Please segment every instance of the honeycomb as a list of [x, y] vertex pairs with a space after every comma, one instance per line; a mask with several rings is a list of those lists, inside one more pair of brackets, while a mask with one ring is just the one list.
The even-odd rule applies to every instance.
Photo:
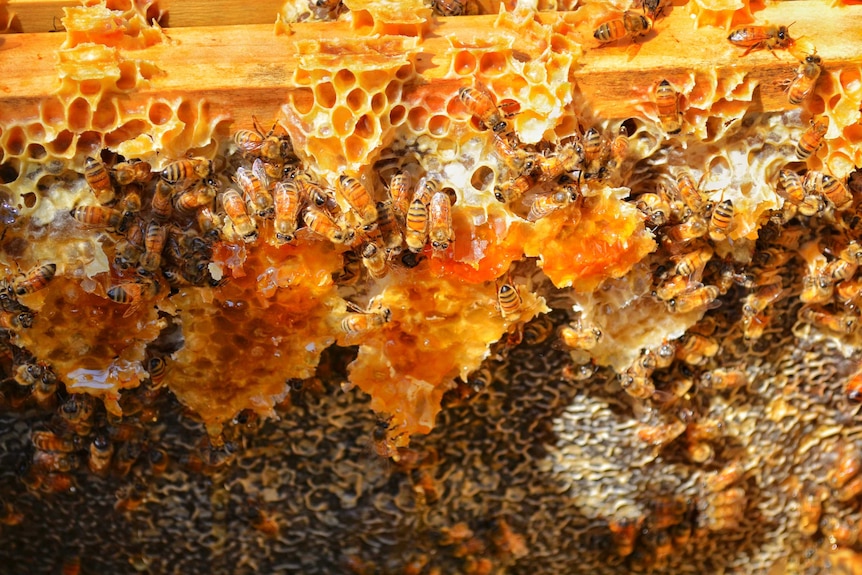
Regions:
[[[862, 573], [859, 535], [862, 451], [855, 422], [859, 409], [859, 156], [862, 63], [801, 19], [789, 46], [766, 50], [725, 46], [739, 66], [696, 65], [644, 73], [652, 45], [693, 22], [705, 39], [764, 23], [762, 6], [744, 2], [608, 3], [360, 2], [286, 2], [260, 46], [285, 50], [287, 64], [270, 76], [256, 67], [239, 81], [265, 77], [279, 87], [277, 117], [235, 117], [213, 87], [184, 92], [166, 59], [189, 48], [191, 35], [159, 26], [156, 4], [94, 2], [66, 9], [51, 80], [37, 79], [28, 105], [0, 107], [2, 234], [0, 433], [0, 557], [17, 572], [364, 573]], [[587, 85], [601, 65], [627, 69], [633, 79], [622, 102], [593, 100]], [[635, 40], [623, 17], [627, 10], [648, 15], [651, 32]], [[768, 103], [776, 78], [803, 103]], [[596, 42], [601, 25], [623, 30], [613, 43]], [[802, 1], [766, 14], [797, 14], [814, 8]], [[835, 8], [851, 23], [862, 17], [855, 7]]]

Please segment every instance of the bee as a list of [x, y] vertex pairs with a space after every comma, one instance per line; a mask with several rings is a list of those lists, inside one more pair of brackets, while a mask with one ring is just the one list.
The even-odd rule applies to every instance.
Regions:
[[258, 531], [269, 537], [276, 537], [279, 532], [279, 527], [278, 523], [274, 517], [263, 510], [259, 505], [249, 502], [246, 515], [252, 527]]
[[301, 205], [299, 191], [295, 182], [289, 181], [280, 181], [276, 183], [273, 192], [274, 199], [275, 221], [274, 226], [276, 234], [276, 239], [278, 244], [288, 243], [294, 240], [297, 227], [297, 220]]
[[146, 491], [146, 485], [139, 480], [135, 480], [132, 484], [121, 487], [116, 492], [117, 501], [114, 506], [115, 510], [123, 512], [131, 512], [136, 510], [143, 502]]
[[459, 98], [471, 115], [477, 117], [485, 128], [490, 129], [496, 134], [501, 134], [507, 131], [508, 123], [488, 92], [484, 87], [461, 87], [458, 92]]
[[442, 191], [437, 191], [432, 195], [428, 210], [428, 234], [432, 247], [436, 251], [445, 251], [454, 239], [454, 234], [452, 229], [451, 204], [448, 195]]
[[714, 252], [711, 246], [707, 245], [706, 245], [680, 256], [672, 258], [676, 263], [674, 273], [679, 276], [690, 276], [702, 272], [707, 263], [710, 261]]
[[161, 475], [166, 471], [169, 463], [169, 458], [167, 453], [164, 449], [158, 448], [156, 449], [150, 449], [147, 456], [147, 459], [150, 465], [151, 473], [156, 476]]
[[789, 103], [795, 105], [801, 104], [804, 99], [812, 92], [821, 73], [821, 58], [815, 54], [807, 55], [797, 70], [796, 75], [790, 82], [787, 90]]
[[142, 453], [142, 445], [140, 441], [136, 439], [131, 439], [122, 443], [115, 453], [114, 462], [114, 474], [118, 477], [125, 477], [129, 472]]
[[425, 203], [419, 198], [415, 198], [411, 203], [406, 217], [405, 228], [405, 239], [408, 247], [411, 252], [418, 253], [424, 248], [427, 238], [429, 218], [428, 209]]
[[532, 174], [524, 173], [515, 178], [511, 179], [503, 185], [499, 184], [495, 185], [495, 190], [494, 194], [496, 200], [502, 203], [511, 202], [520, 198], [528, 191], [537, 185], [538, 181]]
[[822, 504], [827, 495], [826, 489], [819, 487], [818, 488], [805, 490], [801, 495], [799, 506], [800, 513], [799, 524], [799, 529], [800, 533], [806, 536], [813, 536], [817, 531], [819, 527], [819, 523], [822, 513]]
[[[247, 170], [243, 166], [236, 169], [234, 180], [240, 187], [247, 199], [248, 205], [255, 214], [262, 218], [266, 218], [273, 214], [274, 209], [272, 196], [266, 188], [266, 184], [252, 171]], [[259, 159], [254, 162], [259, 165], [261, 164]]]
[[557, 178], [565, 173], [569, 173], [579, 169], [580, 165], [585, 161], [585, 150], [578, 144], [558, 148], [555, 153], [547, 157], [539, 154], [534, 154], [535, 160], [527, 160], [525, 172], [530, 171], [533, 163], [535, 163], [535, 167], [538, 172], [538, 180], [541, 182], [547, 182]]
[[608, 523], [608, 527], [611, 532], [616, 547], [617, 553], [620, 557], [626, 557], [632, 554], [644, 520], [642, 516], [637, 518], [629, 518], [611, 519]]
[[608, 154], [609, 150], [607, 143], [597, 128], [591, 127], [584, 135], [583, 144], [584, 160], [585, 166], [584, 170], [586, 179], [591, 179], [596, 178], [600, 180], [604, 178], [604, 162]]
[[223, 225], [221, 217], [214, 213], [210, 205], [202, 206], [196, 211], [196, 217], [199, 229], [204, 236], [218, 238], [219, 236], [219, 230]]
[[738, 388], [748, 384], [748, 377], [745, 371], [738, 369], [734, 369], [716, 368], [701, 375], [700, 383], [705, 389], [715, 391], [723, 391]]
[[361, 253], [362, 257], [362, 261], [371, 277], [377, 279], [381, 278], [386, 275], [387, 267], [385, 254], [383, 250], [379, 248], [375, 243], [369, 241], [363, 248]]
[[12, 285], [12, 289], [17, 296], [22, 296], [34, 293], [45, 288], [50, 281], [54, 278], [56, 271], [56, 264], [52, 263], [48, 263], [33, 268], [21, 277], [15, 280]]
[[54, 432], [38, 431], [32, 432], [32, 442], [36, 449], [40, 451], [50, 452], [69, 453], [76, 451], [77, 447], [73, 440], [57, 436]]
[[719, 305], [717, 299], [721, 293], [718, 287], [713, 285], [707, 286], [699, 287], [682, 294], [667, 301], [667, 306], [670, 311], [674, 313], [687, 313], [695, 310], [706, 309], [711, 309]]
[[602, 341], [603, 335], [603, 331], [593, 324], [585, 324], [580, 318], [576, 321], [564, 326], [559, 329], [559, 335], [564, 344], [573, 349], [591, 350]]
[[[535, 171], [539, 164], [543, 157], [537, 154], [512, 145], [507, 138], [495, 134], [494, 143], [497, 154], [508, 171], [518, 175]], [[559, 168], [564, 168], [562, 162], [555, 162], [550, 160], [542, 166], [548, 173], [548, 180], [552, 179], [558, 175], [562, 174], [562, 171], [556, 175], [551, 176], [550, 172]]]
[[851, 312], [833, 313], [819, 309], [809, 307], [805, 307], [800, 313], [801, 319], [818, 327], [827, 329], [838, 333], [851, 334], [855, 332], [858, 327], [859, 316]]
[[229, 187], [221, 196], [221, 203], [236, 232], [241, 236], [246, 243], [256, 240], [258, 236], [255, 222], [249, 216], [246, 207], [239, 192]]
[[628, 35], [634, 38], [648, 34], [652, 30], [653, 21], [646, 16], [629, 11], [624, 11], [621, 17], [604, 23], [597, 28], [593, 34], [594, 38], [603, 43], [613, 42], [622, 38]]
[[652, 369], [648, 370], [635, 368], [630, 368], [625, 372], [618, 375], [619, 382], [623, 390], [630, 396], [639, 399], [647, 399], [653, 396], [655, 392], [655, 386], [650, 376]]
[[160, 178], [156, 185], [154, 193], [151, 200], [151, 212], [153, 217], [158, 220], [163, 221], [168, 220], [172, 214], [172, 198], [174, 191], [173, 186]]
[[[273, 127], [265, 134], [260, 128], [255, 117], [253, 117], [253, 130], [238, 130], [234, 135], [234, 141], [241, 152], [247, 155], [255, 155], [274, 164], [280, 164], [292, 154], [292, 145], [289, 138], [285, 136], [279, 136], [275, 134], [278, 122], [274, 122]], [[340, 2], [336, 1], [336, 5]]]
[[149, 281], [127, 282], [110, 287], [107, 291], [108, 298], [117, 303], [130, 306], [123, 317], [127, 317], [133, 314], [138, 309], [145, 299], [154, 297], [158, 294], [159, 288], [159, 282], [156, 280]]
[[833, 282], [838, 282], [851, 279], [854, 275], [858, 266], [843, 259], [839, 259], [829, 262], [824, 268], [824, 273], [831, 278]]
[[636, 200], [636, 207], [643, 213], [646, 218], [645, 224], [653, 228], [664, 226], [669, 222], [671, 211], [671, 207], [667, 199], [660, 194], [647, 192], [639, 195]]
[[781, 169], [779, 172], [779, 181], [784, 191], [783, 197], [794, 205], [799, 206], [804, 201], [806, 194], [802, 184], [802, 179], [794, 171], [787, 169]]
[[348, 243], [353, 240], [353, 235], [352, 231], [346, 231], [340, 226], [325, 212], [319, 209], [309, 207], [303, 214], [303, 219], [309, 230], [318, 235], [325, 237], [330, 241], [337, 244]]
[[135, 183], [144, 183], [149, 182], [152, 176], [151, 167], [149, 163], [139, 160], [132, 160], [115, 164], [112, 171], [115, 179], [121, 186], [126, 186]]
[[432, 0], [431, 6], [435, 13], [445, 17], [454, 16], [460, 16], [465, 14], [469, 0]]
[[714, 474], [709, 476], [705, 481], [705, 486], [708, 491], [714, 493], [718, 493], [725, 490], [742, 479], [745, 470], [740, 461], [736, 460], [728, 464], [722, 469]]
[[728, 199], [721, 202], [714, 207], [708, 226], [710, 239], [715, 242], [722, 241], [727, 239], [727, 234], [731, 225], [734, 214], [734, 208], [732, 200]]
[[402, 250], [403, 237], [399, 228], [395, 220], [395, 215], [392, 208], [392, 200], [381, 201], [376, 203], [378, 229], [379, 229], [383, 238], [385, 250], [387, 257], [391, 257], [399, 255]]
[[647, 521], [652, 530], [663, 530], [683, 522], [688, 509], [688, 505], [685, 500], [679, 497], [667, 496], [664, 496], [653, 499], [649, 503], [650, 514]]
[[436, 181], [427, 177], [421, 179], [413, 196], [413, 200], [419, 199], [424, 204], [427, 206], [430, 202], [432, 197], [438, 190], [438, 186]]
[[85, 206], [79, 206], [70, 211], [70, 215], [77, 221], [85, 225], [113, 229], [117, 229], [121, 225], [122, 219], [122, 213], [116, 209], [95, 205], [87, 205]]
[[111, 201], [114, 197], [114, 191], [109, 172], [105, 165], [98, 159], [91, 157], [87, 157], [84, 172], [84, 176], [87, 183], [91, 188], [95, 194], [98, 201], [104, 203]]
[[658, 85], [655, 91], [655, 100], [658, 117], [664, 131], [671, 135], [680, 133], [682, 126], [682, 119], [679, 108], [679, 95], [667, 79], [663, 79]]
[[518, 290], [513, 284], [506, 282], [499, 286], [497, 290], [497, 299], [500, 312], [504, 319], [508, 316], [517, 314], [521, 311], [522, 300]]
[[788, 34], [788, 26], [771, 26], [746, 26], [738, 28], [732, 31], [727, 39], [734, 45], [746, 48], [743, 57], [750, 53], [753, 50], [765, 48], [769, 50], [790, 46], [794, 41]]
[[839, 283], [835, 286], [835, 292], [838, 296], [845, 307], [851, 307], [858, 306], [858, 302], [862, 299], [862, 279], [856, 279], [852, 280], [846, 280]]
[[159, 268], [161, 264], [161, 254], [164, 248], [167, 237], [167, 228], [163, 226], [158, 222], [154, 220], [148, 224], [144, 239], [145, 248], [145, 252], [141, 258], [138, 272], [141, 275], [149, 277], [155, 273]]
[[39, 379], [33, 386], [31, 394], [38, 406], [44, 409], [54, 409], [57, 399], [56, 395], [57, 387], [57, 380], [52, 371], [44, 369], [42, 375]]
[[703, 236], [708, 232], [708, 222], [701, 216], [693, 213], [685, 222], [665, 228], [665, 238], [674, 244], [683, 244]]
[[59, 414], [72, 431], [81, 436], [89, 435], [92, 425], [92, 420], [94, 409], [94, 405], [92, 397], [86, 394], [71, 394], [59, 409]]
[[752, 317], [762, 312], [769, 306], [780, 300], [787, 295], [788, 291], [782, 288], [781, 282], [779, 282], [759, 287], [753, 292], [746, 296], [742, 309], [744, 317]]
[[611, 166], [615, 168], [621, 165], [627, 156], [630, 144], [627, 128], [624, 126], [620, 126], [619, 133], [612, 141], [610, 147]]
[[341, 328], [344, 334], [350, 337], [361, 335], [382, 327], [391, 320], [391, 312], [388, 308], [378, 305], [373, 308], [371, 307], [367, 310], [363, 310], [354, 306], [350, 306], [355, 311], [346, 315], [341, 324]]
[[862, 475], [857, 475], [850, 480], [847, 484], [836, 492], [835, 495], [836, 500], [840, 502], [848, 502], [857, 497], [862, 491]]
[[838, 457], [835, 465], [827, 475], [827, 482], [832, 489], [839, 489], [845, 486], [849, 480], [856, 476], [862, 468], [862, 454], [853, 444], [843, 444], [839, 450]]
[[829, 541], [831, 545], [838, 545], [850, 547], [857, 543], [859, 536], [859, 529], [855, 524], [851, 523], [846, 519], [842, 521], [837, 516], [829, 516], [824, 519], [822, 529], [823, 533]]
[[104, 477], [109, 472], [114, 450], [114, 445], [110, 440], [107, 434], [103, 432], [98, 432], [89, 445], [89, 453], [88, 464], [89, 468], [93, 474]]
[[176, 184], [182, 182], [189, 182], [195, 180], [201, 180], [209, 177], [212, 172], [212, 162], [204, 158], [186, 158], [169, 163], [161, 173], [161, 178], [171, 184]]
[[853, 200], [853, 196], [839, 180], [829, 175], [814, 171], [809, 171], [806, 175], [805, 179], [803, 183], [803, 187], [815, 191], [834, 205], [837, 211], [844, 211], [851, 207]]
[[69, 472], [77, 468], [79, 462], [76, 454], [69, 452], [47, 451], [41, 451], [37, 450], [33, 456], [33, 464], [35, 468], [50, 472]]
[[698, 365], [706, 361], [706, 359], [715, 356], [719, 350], [719, 343], [713, 338], [690, 332], [684, 336], [682, 343], [677, 349], [677, 358], [691, 365]]
[[396, 215], [403, 217], [406, 216], [412, 197], [412, 177], [408, 171], [399, 170], [391, 177], [389, 185], [389, 193], [392, 204], [392, 208]]
[[572, 186], [568, 186], [569, 190], [559, 190], [551, 194], [537, 196], [533, 201], [528, 216], [528, 220], [533, 221], [543, 218], [556, 211], [565, 207], [571, 203], [573, 199], [577, 199], [577, 194]]
[[834, 286], [828, 275], [824, 273], [814, 273], [803, 276], [802, 281], [803, 288], [798, 299], [805, 303], [827, 303], [832, 297], [834, 290]]
[[493, 542], [498, 551], [510, 557], [517, 558], [525, 557], [528, 553], [528, 549], [525, 540], [523, 536], [514, 532], [505, 519], [499, 518], [496, 522], [496, 530], [492, 537]]
[[801, 136], [796, 148], [796, 155], [801, 160], [806, 160], [822, 145], [824, 136], [828, 130], [829, 124], [829, 120], [827, 116], [820, 116], [815, 119], [811, 119], [809, 127]]
[[849, 400], [856, 402], [862, 402], [862, 370], [857, 370], [847, 381], [845, 384], [845, 392]]
[[376, 223], [377, 216], [375, 204], [366, 188], [356, 179], [342, 174], [339, 179], [339, 190], [341, 194], [354, 211], [362, 225], [370, 230]]
[[733, 487], [714, 494], [708, 499], [709, 503], [705, 513], [705, 521], [707, 528], [711, 531], [719, 531], [733, 529], [738, 529], [740, 523], [744, 517], [747, 500], [745, 491], [740, 487]]

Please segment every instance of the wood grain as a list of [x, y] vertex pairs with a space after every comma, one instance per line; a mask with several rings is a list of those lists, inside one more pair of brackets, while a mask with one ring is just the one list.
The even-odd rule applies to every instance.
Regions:
[[[206, 99], [212, 112], [237, 119], [236, 128], [249, 125], [253, 114], [262, 119], [274, 117], [297, 89], [293, 77], [297, 62], [297, 43], [322, 37], [352, 39], [361, 45], [366, 39], [346, 22], [292, 24], [292, 34], [275, 36], [272, 24], [166, 29], [169, 41], [127, 54], [131, 58], [155, 61], [162, 72], [141, 89], [122, 97], [133, 104], [155, 96], [182, 96], [192, 99]], [[756, 51], [743, 58], [743, 50], [728, 43], [726, 30], [712, 28], [694, 29], [684, 8], [677, 8], [656, 23], [655, 30], [633, 49], [629, 43], [599, 47], [592, 37], [593, 24], [576, 13], [541, 13], [537, 19], [546, 24], [562, 19], [569, 23], [572, 39], [584, 42], [585, 52], [576, 65], [572, 75], [578, 89], [598, 114], [620, 118], [636, 114], [657, 81], [664, 77], [683, 86], [685, 78], [714, 71], [719, 77], [744, 70], [760, 87], [753, 104], [755, 110], [774, 111], [790, 108], [780, 82], [793, 76], [798, 63], [789, 52]], [[0, 125], [37, 117], [39, 103], [51, 97], [57, 87], [56, 54], [64, 34], [12, 34], [0, 37]], [[794, 36], [812, 38], [828, 72], [862, 63], [862, 5], [831, 8], [820, 2], [800, 0], [775, 4], [757, 14], [769, 23], [794, 22]], [[447, 90], [456, 90], [457, 81], [444, 79], [455, 42], [473, 43], [493, 29], [496, 15], [438, 19], [421, 43], [421, 83], [439, 83]]]

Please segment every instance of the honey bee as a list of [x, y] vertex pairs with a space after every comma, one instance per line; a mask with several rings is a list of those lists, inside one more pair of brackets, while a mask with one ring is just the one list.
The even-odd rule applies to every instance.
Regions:
[[392, 208], [397, 216], [406, 217], [412, 197], [412, 177], [408, 171], [399, 170], [391, 177], [389, 185], [389, 193], [392, 204]]
[[[292, 144], [287, 136], [279, 136], [275, 134], [279, 122], [274, 122], [273, 126], [265, 135], [253, 116], [253, 130], [238, 130], [234, 135], [234, 141], [241, 152], [247, 155], [255, 155], [274, 164], [281, 164], [292, 152]], [[336, 1], [336, 5], [340, 2]]]
[[802, 280], [803, 288], [798, 299], [805, 303], [827, 303], [832, 297], [834, 290], [834, 284], [825, 273], [805, 274]]
[[499, 286], [497, 290], [497, 299], [500, 312], [504, 319], [508, 316], [519, 314], [521, 309], [522, 300], [518, 290], [513, 284], [506, 282]]
[[644, 520], [642, 516], [637, 518], [629, 518], [611, 519], [608, 523], [608, 527], [611, 532], [617, 550], [617, 554], [621, 557], [626, 557], [632, 554], [642, 526]]
[[111, 201], [114, 197], [114, 190], [111, 181], [109, 171], [101, 161], [92, 157], [87, 157], [84, 172], [84, 178], [95, 194], [98, 201], [104, 203]]
[[810, 121], [810, 126], [801, 136], [796, 148], [796, 155], [801, 160], [806, 160], [822, 145], [824, 136], [828, 130], [829, 124], [829, 120], [827, 116], [820, 116]]
[[626, 372], [618, 375], [620, 385], [625, 392], [630, 396], [639, 399], [647, 399], [653, 396], [656, 390], [653, 382], [650, 376], [652, 370], [646, 370], [633, 368], [629, 368]]
[[667, 199], [660, 194], [647, 192], [642, 194], [637, 197], [635, 206], [645, 215], [646, 219], [645, 223], [649, 226], [653, 228], [664, 226], [669, 222], [671, 211], [671, 207]]
[[96, 434], [89, 446], [89, 452], [88, 465], [91, 472], [98, 476], [104, 477], [109, 472], [114, 450], [114, 446], [107, 435], [101, 432]]
[[814, 190], [834, 205], [837, 211], [844, 211], [851, 207], [853, 200], [853, 196], [839, 180], [829, 175], [814, 171], [809, 171], [806, 175], [803, 185], [804, 188]]
[[787, 169], [781, 169], [779, 172], [779, 181], [784, 191], [783, 197], [798, 207], [804, 201], [806, 194], [802, 184], [802, 179], [794, 171]]
[[241, 236], [246, 243], [256, 240], [258, 236], [255, 222], [249, 216], [245, 205], [239, 192], [229, 187], [221, 196], [221, 203], [236, 232]]
[[560, 146], [551, 156], [545, 156], [538, 154], [529, 156], [534, 159], [528, 160], [525, 164], [525, 171], [533, 171], [530, 169], [534, 161], [536, 170], [538, 171], [538, 180], [541, 182], [547, 182], [553, 180], [566, 173], [570, 173], [578, 170], [585, 160], [585, 152], [578, 142], [572, 145]]
[[297, 220], [301, 205], [299, 192], [295, 182], [289, 181], [280, 181], [276, 183], [273, 192], [274, 199], [275, 221], [274, 226], [276, 234], [276, 240], [279, 245], [291, 242], [295, 239], [295, 235], [297, 227]]
[[42, 451], [49, 452], [70, 453], [76, 451], [77, 447], [75, 443], [72, 439], [57, 436], [56, 433], [44, 431], [34, 431], [32, 434], [32, 442], [36, 449]]
[[788, 88], [788, 100], [790, 104], [796, 105], [801, 104], [804, 99], [812, 92], [821, 73], [821, 58], [815, 54], [807, 55], [797, 70], [796, 76], [790, 82]]
[[352, 306], [355, 311], [346, 315], [341, 324], [341, 329], [347, 336], [352, 337], [364, 334], [383, 326], [391, 320], [391, 311], [387, 308], [381, 305], [377, 305], [365, 310]]
[[420, 252], [424, 247], [427, 239], [429, 218], [428, 209], [425, 203], [419, 198], [415, 198], [411, 203], [406, 217], [405, 228], [405, 240], [410, 251], [416, 253]]
[[163, 221], [168, 220], [172, 214], [172, 198], [174, 190], [173, 186], [160, 178], [156, 185], [154, 193], [151, 200], [151, 212], [153, 217], [158, 220]]
[[395, 219], [395, 215], [392, 208], [392, 200], [386, 200], [376, 203], [378, 228], [383, 238], [385, 251], [388, 258], [396, 256], [400, 254], [402, 250], [403, 237]]
[[818, 488], [805, 490], [801, 495], [799, 507], [800, 511], [799, 526], [800, 533], [806, 536], [813, 536], [817, 531], [819, 527], [819, 523], [822, 513], [822, 504], [827, 495], [826, 490], [819, 486]]
[[157, 448], [148, 450], [147, 459], [150, 465], [151, 473], [155, 476], [162, 475], [167, 469], [169, 462], [169, 458], [167, 452], [163, 449]]
[[201, 180], [209, 177], [212, 172], [212, 162], [204, 158], [186, 158], [169, 163], [161, 173], [161, 178], [170, 184], [174, 184], [196, 180]]
[[252, 527], [256, 530], [269, 537], [276, 537], [279, 532], [279, 527], [278, 523], [274, 517], [262, 509], [261, 506], [249, 500], [246, 515]]
[[766, 48], [770, 51], [779, 48], [785, 48], [793, 44], [794, 40], [788, 34], [788, 26], [771, 26], [746, 26], [738, 28], [732, 31], [727, 39], [734, 45], [746, 48], [743, 57], [750, 53], [753, 50]]
[[698, 249], [688, 252], [684, 255], [671, 258], [676, 262], [674, 273], [679, 276], [690, 276], [701, 273], [706, 265], [710, 260], [714, 252], [711, 246], [704, 245]]
[[835, 466], [831, 469], [827, 476], [827, 482], [832, 489], [839, 489], [845, 486], [849, 480], [856, 476], [862, 468], [862, 453], [852, 444], [845, 444], [840, 447]]
[[12, 289], [17, 296], [22, 296], [34, 293], [45, 288], [50, 281], [54, 278], [56, 271], [56, 264], [52, 263], [48, 263], [33, 268], [21, 277], [15, 280], [12, 285]]
[[820, 194], [806, 194], [802, 202], [798, 207], [798, 211], [801, 215], [809, 217], [822, 214], [826, 208], [826, 201]]
[[515, 178], [511, 179], [503, 185], [499, 184], [495, 185], [495, 190], [494, 194], [496, 200], [502, 203], [511, 202], [520, 198], [528, 191], [537, 185], [538, 181], [532, 174], [524, 173]]
[[92, 397], [86, 394], [71, 394], [59, 409], [59, 414], [68, 426], [78, 435], [83, 436], [88, 435], [91, 429], [94, 406]]
[[701, 374], [700, 384], [705, 389], [715, 391], [723, 391], [744, 386], [748, 384], [748, 377], [745, 371], [738, 369], [733, 369], [717, 368]]
[[446, 250], [454, 239], [454, 234], [452, 228], [451, 205], [448, 195], [442, 191], [437, 191], [432, 195], [428, 209], [428, 235], [433, 249], [437, 252], [441, 252]]
[[856, 402], [862, 402], [862, 370], [857, 370], [847, 381], [845, 384], [845, 392], [849, 400]]
[[655, 101], [659, 120], [665, 132], [672, 135], [680, 132], [682, 128], [682, 119], [679, 108], [679, 95], [667, 79], [663, 79], [658, 85], [655, 92]]
[[564, 344], [573, 349], [577, 349], [590, 350], [600, 343], [603, 337], [603, 333], [597, 326], [590, 324], [586, 324], [580, 318], [576, 321], [564, 326], [559, 329], [559, 335]]
[[141, 455], [142, 451], [142, 445], [140, 441], [136, 439], [131, 439], [122, 443], [115, 453], [113, 464], [114, 474], [118, 477], [125, 477], [130, 472], [132, 467]]
[[369, 193], [359, 181], [349, 176], [343, 175], [339, 177], [339, 190], [341, 194], [354, 211], [363, 226], [370, 229], [375, 226], [377, 217], [376, 206]]
[[654, 530], [663, 530], [683, 522], [688, 511], [688, 505], [685, 500], [679, 497], [669, 496], [662, 496], [654, 499], [649, 502], [650, 513], [647, 520], [650, 528]]
[[362, 261], [368, 271], [369, 275], [373, 278], [378, 279], [386, 275], [387, 267], [385, 254], [383, 250], [378, 247], [375, 243], [369, 241], [363, 248], [361, 253], [362, 257]]
[[[236, 171], [234, 180], [240, 187], [247, 199], [248, 205], [255, 214], [262, 218], [266, 218], [273, 214], [274, 209], [272, 196], [266, 188], [266, 183], [257, 176], [254, 171], [250, 171], [240, 166]], [[262, 165], [259, 159], [254, 160], [258, 167]]]
[[740, 523], [744, 517], [747, 500], [745, 491], [740, 487], [732, 487], [714, 494], [708, 499], [709, 503], [705, 513], [705, 521], [707, 528], [711, 531], [718, 531], [734, 529], [738, 529]]
[[158, 222], [154, 220], [148, 224], [144, 239], [145, 245], [145, 252], [141, 258], [138, 270], [139, 274], [147, 277], [151, 276], [159, 269], [161, 262], [161, 254], [164, 248], [167, 237], [167, 229]]
[[114, 506], [115, 510], [122, 512], [131, 512], [136, 510], [143, 502], [146, 491], [146, 485], [139, 480], [135, 480], [132, 484], [121, 487], [116, 492], [117, 501]]
[[615, 168], [620, 166], [627, 156], [630, 144], [627, 128], [625, 126], [621, 126], [618, 134], [612, 141], [610, 147], [611, 166]]
[[727, 239], [727, 234], [730, 228], [734, 214], [734, 208], [732, 200], [728, 199], [721, 202], [714, 207], [709, 223], [709, 236], [712, 241], [717, 242]]
[[829, 541], [831, 545], [838, 545], [850, 547], [857, 543], [859, 536], [859, 528], [847, 519], [842, 520], [835, 516], [827, 516], [824, 521], [822, 529], [823, 533]]
[[837, 282], [849, 279], [853, 277], [858, 266], [843, 259], [839, 259], [829, 262], [824, 268], [824, 273], [832, 279], [832, 281]]
[[330, 241], [337, 244], [351, 242], [354, 234], [350, 231], [346, 231], [340, 226], [325, 212], [319, 209], [309, 207], [303, 214], [303, 219], [309, 230], [318, 235], [325, 237]]
[[135, 183], [144, 183], [149, 182], [152, 176], [151, 167], [149, 163], [139, 160], [132, 160], [115, 164], [113, 168], [113, 174], [116, 181], [122, 186], [126, 186]]
[[686, 430], [686, 424], [675, 418], [673, 422], [652, 426], [642, 426], [638, 428], [637, 435], [639, 439], [651, 445], [660, 447], [671, 442], [681, 435]]
[[594, 38], [602, 43], [612, 42], [628, 36], [635, 38], [648, 34], [652, 30], [653, 21], [646, 16], [629, 11], [624, 11], [621, 17], [604, 23], [597, 28], [593, 34]]
[[70, 452], [40, 451], [37, 450], [33, 456], [33, 466], [38, 469], [50, 472], [69, 472], [77, 468], [79, 462], [76, 454]]
[[119, 304], [129, 305], [129, 309], [125, 312], [124, 317], [128, 317], [138, 310], [146, 298], [151, 298], [156, 296], [160, 288], [158, 280], [149, 281], [127, 282], [110, 287], [107, 291], [108, 298]]
[[708, 225], [706, 220], [700, 215], [692, 214], [685, 222], [665, 228], [665, 236], [672, 244], [682, 244], [704, 236], [708, 230]]
[[85, 206], [79, 206], [70, 211], [70, 215], [77, 221], [85, 225], [112, 229], [116, 229], [120, 227], [122, 220], [122, 213], [116, 209], [95, 205], [87, 205]]
[[218, 239], [219, 235], [219, 229], [223, 226], [222, 218], [212, 211], [211, 206], [201, 206], [197, 211], [196, 217], [199, 228], [202, 234], [207, 237]]
[[742, 479], [745, 470], [740, 461], [736, 460], [728, 464], [722, 469], [714, 474], [709, 476], [705, 481], [705, 486], [707, 490], [713, 493], [718, 493], [725, 490]]
[[568, 190], [559, 190], [551, 194], [537, 196], [533, 201], [528, 216], [528, 220], [533, 221], [543, 218], [556, 211], [565, 207], [571, 203], [573, 199], [577, 199], [577, 194], [572, 186], [567, 186]]
[[117, 230], [123, 232], [127, 229], [136, 214], [140, 212], [142, 206], [139, 185], [130, 185], [125, 188], [126, 192], [123, 198], [117, 206], [121, 214], [121, 223]]
[[459, 98], [470, 114], [478, 118], [480, 122], [485, 128], [490, 129], [496, 134], [502, 134], [508, 130], [508, 123], [488, 92], [483, 86], [480, 87], [463, 87], [459, 89], [458, 94]]
[[470, 0], [432, 0], [431, 6], [435, 13], [445, 17], [452, 16], [460, 16], [466, 13], [467, 5]]
[[677, 358], [691, 365], [698, 365], [706, 361], [706, 359], [715, 356], [719, 350], [719, 344], [715, 339], [698, 334], [689, 332], [683, 338], [682, 344], [677, 347]]
[[857, 497], [862, 491], [862, 475], [857, 475], [850, 480], [845, 486], [835, 492], [835, 497], [838, 502], [848, 502]]
[[57, 380], [53, 373], [49, 370], [43, 369], [42, 377], [33, 385], [31, 395], [41, 409], [54, 409], [56, 402]]
[[744, 317], [752, 317], [762, 312], [769, 306], [778, 301], [787, 295], [788, 290], [783, 289], [780, 282], [776, 282], [768, 285], [758, 287], [755, 291], [746, 296], [742, 309]]
[[855, 332], [858, 327], [859, 318], [856, 314], [851, 312], [833, 313], [820, 309], [804, 307], [800, 313], [801, 319], [818, 327], [823, 328], [839, 333], [851, 334]]
[[669, 310], [674, 313], [687, 313], [695, 310], [704, 309], [711, 309], [721, 304], [717, 300], [720, 294], [719, 287], [711, 285], [696, 288], [673, 298], [666, 302]]
[[[531, 173], [537, 168], [538, 164], [542, 157], [538, 154], [512, 145], [507, 138], [496, 134], [494, 138], [494, 143], [497, 154], [508, 171], [515, 174]], [[550, 160], [544, 166], [546, 170], [554, 170], [558, 168], [563, 168], [562, 164]], [[556, 178], [556, 176], [549, 176], [548, 179]]]
[[190, 215], [200, 208], [211, 206], [213, 200], [215, 196], [214, 190], [207, 186], [193, 186], [181, 192], [173, 198], [173, 204], [179, 214], [186, 215]]

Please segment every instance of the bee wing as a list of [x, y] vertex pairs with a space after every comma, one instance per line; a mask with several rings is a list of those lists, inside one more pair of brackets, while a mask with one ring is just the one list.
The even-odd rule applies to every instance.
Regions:
[[772, 37], [767, 32], [766, 27], [745, 27], [734, 30], [728, 37], [728, 41], [738, 46], [752, 48]]
[[256, 177], [261, 183], [265, 189], [269, 189], [269, 177], [267, 176], [264, 162], [260, 158], [256, 158], [253, 163], [252, 168], [252, 175]]

